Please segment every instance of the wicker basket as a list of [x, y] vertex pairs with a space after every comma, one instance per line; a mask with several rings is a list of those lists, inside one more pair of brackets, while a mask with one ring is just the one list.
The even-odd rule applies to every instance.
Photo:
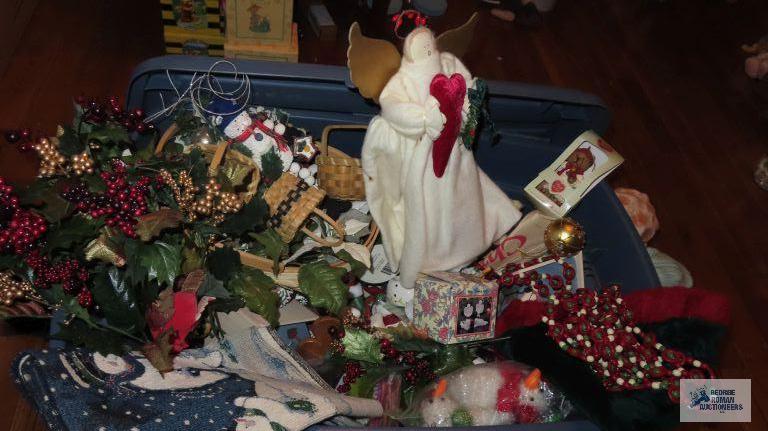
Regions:
[[[299, 230], [322, 245], [327, 246], [336, 246], [342, 244], [345, 233], [344, 229], [324, 212], [316, 208], [325, 197], [325, 192], [321, 189], [309, 186], [303, 181], [292, 174], [285, 172], [276, 180], [264, 194], [264, 198], [270, 208], [271, 217], [268, 222], [280, 235], [284, 242], [289, 243]], [[304, 226], [307, 219], [313, 213], [326, 220], [339, 236], [334, 240], [330, 240], [320, 237]]]
[[317, 178], [319, 187], [325, 190], [327, 195], [335, 199], [355, 201], [365, 199], [365, 188], [362, 168], [360, 159], [352, 157], [333, 147], [329, 146], [329, 136], [332, 131], [339, 130], [367, 130], [367, 125], [330, 125], [323, 130], [320, 146], [321, 153], [316, 160], [317, 168]]

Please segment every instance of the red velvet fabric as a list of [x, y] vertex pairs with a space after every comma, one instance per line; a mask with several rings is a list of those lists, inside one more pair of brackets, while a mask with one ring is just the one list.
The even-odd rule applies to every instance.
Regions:
[[[723, 294], [703, 289], [679, 287], [662, 287], [664, 288], [648, 289], [623, 295], [626, 304], [634, 313], [636, 322], [640, 324], [656, 323], [676, 318], [695, 318], [722, 325], [727, 326], [730, 320], [730, 305], [728, 300]], [[514, 301], [497, 317], [496, 328], [496, 334], [502, 334], [511, 329], [534, 325], [541, 322], [541, 318], [543, 314], [544, 303], [532, 301]]]
[[456, 73], [449, 78], [443, 74], [439, 74], [434, 77], [430, 86], [430, 94], [440, 102], [440, 110], [446, 118], [446, 123], [438, 138], [434, 141], [432, 151], [434, 173], [439, 178], [443, 176], [454, 145], [460, 132], [462, 116], [462, 109], [466, 92], [466, 83], [462, 75]]

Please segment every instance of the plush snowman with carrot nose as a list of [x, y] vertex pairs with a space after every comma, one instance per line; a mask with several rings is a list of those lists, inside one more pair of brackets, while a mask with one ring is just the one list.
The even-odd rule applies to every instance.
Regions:
[[522, 369], [518, 364], [502, 362], [471, 366], [453, 373], [440, 380], [430, 394], [420, 403], [420, 413], [425, 426], [440, 427], [494, 425], [503, 425], [515, 423], [534, 423], [539, 421], [547, 406], [547, 400], [542, 390], [541, 372], [537, 369], [531, 371]]

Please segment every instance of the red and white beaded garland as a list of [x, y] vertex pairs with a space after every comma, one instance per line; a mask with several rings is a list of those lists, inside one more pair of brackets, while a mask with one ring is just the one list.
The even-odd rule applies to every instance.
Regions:
[[599, 292], [583, 288], [573, 289], [572, 284], [577, 271], [561, 259], [557, 261], [562, 267], [562, 275], [551, 276], [532, 270], [521, 276], [514, 273], [532, 264], [510, 265], [498, 280], [501, 286], [529, 286], [542, 298], [547, 301], [541, 321], [547, 325], [547, 335], [555, 341], [561, 349], [587, 363], [595, 374], [600, 376], [604, 387], [610, 391], [653, 389], [666, 391], [671, 401], [680, 402], [680, 379], [695, 379], [714, 378], [714, 373], [709, 366], [678, 351], [664, 346], [656, 340], [655, 334], [643, 331], [637, 324], [631, 310], [624, 304], [619, 286], [612, 285]]

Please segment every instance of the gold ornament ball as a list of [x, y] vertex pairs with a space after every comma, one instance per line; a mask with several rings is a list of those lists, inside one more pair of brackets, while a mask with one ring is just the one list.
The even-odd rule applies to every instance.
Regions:
[[212, 144], [212, 136], [207, 128], [202, 128], [192, 136], [192, 145], [207, 145]]
[[551, 222], [546, 228], [544, 242], [549, 252], [554, 255], [560, 257], [567, 257], [577, 253], [583, 249], [585, 244], [585, 232], [582, 226], [574, 220], [566, 217]]

